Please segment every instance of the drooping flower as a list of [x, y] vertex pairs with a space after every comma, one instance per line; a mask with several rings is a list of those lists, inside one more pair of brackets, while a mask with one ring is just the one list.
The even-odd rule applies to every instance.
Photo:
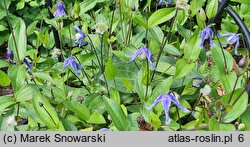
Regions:
[[200, 39], [201, 37], [202, 41], [200, 45], [200, 47], [204, 47], [204, 44], [205, 40], [209, 38], [210, 47], [211, 46], [215, 46], [212, 41], [213, 35], [213, 31], [211, 27], [212, 26], [208, 26], [206, 27], [202, 30], [200, 34]]
[[81, 74], [77, 71], [80, 70], [82, 68], [81, 65], [82, 64], [78, 64], [75, 59], [74, 57], [71, 57], [67, 58], [64, 62], [64, 64], [63, 69], [64, 69], [69, 66], [73, 69], [76, 74], [77, 75]]
[[57, 48], [54, 48], [51, 52], [52, 58], [55, 60], [59, 59], [58, 58], [61, 54], [61, 50]]
[[200, 86], [202, 83], [202, 78], [201, 78], [197, 76], [198, 77], [193, 78], [192, 85], [192, 87], [200, 87]]
[[219, 34], [219, 36], [226, 37], [227, 37], [227, 44], [226, 42], [227, 46], [229, 44], [235, 44], [235, 46], [234, 50], [236, 55], [238, 55], [238, 53], [237, 49], [239, 45], [239, 34], [231, 33], [227, 33], [225, 34]]
[[7, 49], [6, 55], [8, 60], [13, 60], [14, 55], [12, 50]]
[[172, 102], [185, 113], [190, 112], [188, 109], [182, 106], [181, 105], [177, 98], [171, 93], [167, 94], [162, 94], [159, 96], [157, 98], [154, 102], [153, 104], [148, 107], [145, 107], [149, 110], [150, 110], [161, 101], [163, 106], [166, 118], [165, 124], [166, 123], [168, 125], [170, 124], [171, 120], [169, 116], [169, 110], [171, 105], [171, 101]]
[[55, 17], [62, 17], [66, 16], [66, 14], [64, 10], [64, 6], [62, 1], [61, 1], [57, 4], [57, 8], [53, 15]]
[[25, 58], [24, 58], [23, 62], [26, 66], [27, 69], [30, 70], [32, 69], [32, 67], [28, 60]]
[[203, 89], [202, 87], [200, 90], [200, 94], [201, 92], [202, 96], [206, 97], [207, 96], [211, 93], [211, 87], [209, 85], [205, 85]]
[[75, 34], [76, 41], [74, 42], [74, 46], [78, 45], [79, 47], [88, 45], [88, 43], [86, 42], [84, 42], [85, 34], [82, 30], [80, 30], [78, 26], [74, 26], [74, 30], [78, 32]]
[[153, 61], [152, 55], [149, 49], [145, 47], [143, 48], [138, 49], [136, 53], [134, 54], [129, 62], [130, 63], [135, 60], [138, 55], [144, 56], [145, 58], [145, 55], [148, 61], [151, 66], [152, 69], [156, 70], [156, 68], [153, 64], [152, 61], [153, 63], [152, 59]]
[[[164, 0], [160, 0], [158, 3], [158, 6], [161, 6], [162, 5]], [[167, 3], [168, 5], [171, 4], [172, 0], [168, 0]]]

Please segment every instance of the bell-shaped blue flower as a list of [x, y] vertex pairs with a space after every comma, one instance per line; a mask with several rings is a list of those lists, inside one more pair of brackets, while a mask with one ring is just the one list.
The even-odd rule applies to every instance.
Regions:
[[23, 62], [26, 66], [27, 69], [30, 70], [32, 69], [32, 67], [28, 60], [25, 58], [24, 58]]
[[[158, 3], [158, 6], [161, 6], [162, 5], [164, 0], [160, 0]], [[168, 5], [171, 4], [172, 0], [168, 0], [167, 3]]]
[[138, 49], [136, 53], [134, 54], [129, 62], [130, 63], [135, 60], [138, 55], [146, 56], [147, 59], [152, 69], [156, 70], [156, 68], [153, 64], [152, 62], [153, 62], [152, 54], [151, 53], [149, 49], [145, 47], [146, 48], [142, 48]]
[[239, 45], [239, 37], [240, 39], [239, 34], [231, 33], [227, 33], [225, 34], [219, 34], [219, 36], [226, 37], [227, 37], [227, 44], [226, 42], [227, 46], [229, 44], [235, 44], [235, 46], [234, 50], [236, 55], [238, 55], [238, 53], [237, 49]]
[[64, 64], [63, 69], [64, 69], [69, 66], [73, 69], [76, 74], [77, 75], [81, 74], [77, 71], [80, 70], [82, 68], [81, 65], [82, 64], [78, 64], [75, 59], [74, 57], [71, 57], [67, 58], [64, 62]]
[[211, 27], [212, 26], [208, 26], [206, 27], [202, 30], [200, 34], [200, 39], [201, 37], [202, 41], [200, 45], [200, 47], [204, 47], [204, 44], [205, 40], [209, 38], [210, 47], [211, 46], [215, 46], [215, 43], [214, 45], [212, 41], [213, 35], [213, 31]]
[[6, 55], [8, 60], [13, 60], [14, 55], [12, 50], [7, 49]]
[[171, 105], [171, 101], [172, 102], [185, 113], [190, 112], [188, 109], [182, 106], [181, 105], [180, 103], [175, 96], [171, 93], [167, 94], [162, 94], [159, 96], [157, 98], [151, 106], [147, 107], [145, 107], [149, 110], [150, 110], [161, 101], [163, 106], [166, 118], [165, 124], [166, 123], [168, 125], [170, 124], [171, 120], [169, 116], [169, 110]]
[[66, 16], [66, 14], [64, 10], [64, 6], [62, 1], [61, 1], [57, 4], [57, 8], [53, 15], [55, 17], [62, 17]]
[[76, 41], [74, 42], [74, 46], [78, 45], [79, 47], [88, 45], [88, 43], [86, 42], [84, 42], [85, 34], [81, 29], [80, 30], [78, 26], [74, 26], [74, 30], [78, 33], [75, 34]]

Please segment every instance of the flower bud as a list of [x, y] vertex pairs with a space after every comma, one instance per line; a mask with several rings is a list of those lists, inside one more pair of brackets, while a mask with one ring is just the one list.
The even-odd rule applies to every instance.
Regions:
[[75, 14], [79, 15], [81, 9], [78, 1], [76, 0], [74, 5], [74, 9], [73, 9]]
[[239, 64], [238, 62], [239, 67], [244, 67], [244, 66], [246, 62], [246, 56], [244, 56], [239, 62]]
[[246, 124], [243, 123], [239, 124], [238, 129], [239, 131], [240, 129], [240, 131], [245, 129], [245, 125]]
[[198, 12], [197, 16], [199, 20], [203, 22], [206, 21], [206, 16], [205, 12], [201, 7], [200, 10]]

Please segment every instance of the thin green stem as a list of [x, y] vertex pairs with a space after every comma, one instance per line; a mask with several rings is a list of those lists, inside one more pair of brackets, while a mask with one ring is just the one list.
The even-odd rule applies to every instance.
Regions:
[[146, 61], [146, 72], [147, 76], [146, 83], [146, 89], [144, 103], [147, 99], [148, 92], [149, 82], [149, 68], [148, 61]]
[[6, 4], [6, 0], [2, 1], [4, 2], [5, 11], [6, 11], [7, 22], [9, 26], [13, 39], [15, 47], [15, 48], [17, 55], [18, 64], [21, 64], [21, 60], [19, 54], [18, 48], [14, 33], [12, 26], [10, 22], [10, 19], [7, 6]]
[[232, 92], [228, 101], [228, 103], [229, 105], [231, 101], [235, 90], [237, 84], [239, 79], [238, 75], [236, 78], [236, 79]]
[[103, 58], [103, 45], [104, 35], [101, 35], [101, 49], [100, 47], [101, 54], [100, 59], [101, 57], [100, 61], [101, 59], [101, 64], [103, 70], [104, 66], [103, 61], [104, 63]]
[[[85, 75], [90, 85], [91, 85], [91, 80], [90, 80], [88, 75], [85, 70], [83, 66], [81, 69], [82, 74]], [[76, 60], [80, 63], [80, 61], [77, 56], [75, 56]]]
[[86, 90], [90, 93], [92, 92], [89, 90], [89, 89], [79, 77], [70, 69], [70, 72], [81, 82]]
[[222, 53], [224, 61], [225, 71], [224, 70], [225, 74], [227, 73], [226, 69], [227, 71], [227, 63], [225, 55], [224, 50], [222, 46], [221, 42], [219, 38], [217, 30], [213, 27], [214, 32], [219, 43]]
[[42, 107], [46, 112], [52, 120], [55, 126], [56, 125], [57, 125], [55, 121], [51, 115], [47, 110], [42, 103], [39, 103], [40, 107]]
[[123, 27], [123, 23], [122, 10], [121, 2], [119, 0], [119, 10], [120, 18], [120, 22], [122, 34], [123, 39], [125, 42], [125, 36], [123, 28], [124, 29]]
[[[178, 9], [177, 9], [174, 16], [171, 21], [170, 28], [170, 29], [165, 38], [164, 37], [159, 51], [159, 52], [157, 56], [155, 68], [156, 66], [156, 69], [160, 60], [160, 58], [164, 48], [168, 41], [168, 39], [172, 32], [174, 22], [176, 18], [178, 11]], [[151, 80], [153, 80], [155, 74], [155, 70], [154, 70], [152, 75]], [[167, 30], [167, 27], [166, 28]]]
[[111, 19], [109, 33], [109, 38], [112, 32], [112, 27], [113, 23], [114, 15], [115, 10], [116, 2], [114, 2], [114, 7], [113, 7]]

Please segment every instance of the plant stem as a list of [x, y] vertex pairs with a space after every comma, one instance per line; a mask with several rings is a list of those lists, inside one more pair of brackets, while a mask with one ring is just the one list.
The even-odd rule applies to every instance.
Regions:
[[115, 8], [116, 4], [116, 0], [113, 5], [115, 5], [113, 7], [111, 19], [109, 33], [109, 37], [110, 37], [112, 32], [112, 28], [114, 16]]
[[[82, 67], [81, 70], [82, 74], [85, 75], [90, 85], [91, 85], [91, 81], [90, 81], [89, 77], [84, 69], [84, 67]], [[75, 56], [76, 60], [80, 63], [80, 61], [77, 56]]]
[[148, 92], [149, 82], [149, 68], [148, 61], [146, 61], [146, 72], [147, 76], [146, 83], [146, 89], [144, 103], [147, 99]]
[[237, 75], [236, 79], [232, 92], [229, 99], [228, 103], [229, 105], [231, 101], [235, 90], [236, 86], [238, 82], [239, 77]]
[[[168, 39], [172, 31], [174, 22], [176, 18], [178, 11], [178, 9], [177, 9], [174, 16], [171, 21], [170, 28], [169, 32], [168, 32], [166, 37], [164, 38], [166, 39], [163, 38], [162, 44], [160, 48], [159, 52], [157, 56], [156, 63], [155, 67], [157, 68], [160, 58], [164, 48], [168, 41]], [[153, 80], [155, 72], [155, 70], [154, 70], [152, 75], [151, 80]]]
[[73, 75], [74, 73], [74, 75], [83, 85], [86, 90], [90, 93], [91, 93], [91, 92], [80, 78], [71, 70], [70, 71]]
[[225, 55], [224, 50], [220, 41], [217, 30], [213, 27], [215, 29], [213, 29], [219, 43], [222, 53], [224, 61], [225, 71], [224, 71], [226, 75], [227, 70], [226, 72], [227, 68], [227, 63]]
[[101, 60], [100, 58], [101, 62], [102, 70], [104, 68], [103, 59], [103, 45], [104, 35], [101, 35], [101, 49], [100, 47], [101, 54], [101, 58], [100, 56]]
[[120, 22], [122, 34], [123, 39], [125, 42], [125, 36], [123, 28], [124, 30], [123, 26], [123, 22], [122, 11], [121, 1], [117, 2], [119, 3], [119, 10], [120, 14], [119, 12], [120, 16]]
[[13, 29], [10, 22], [10, 19], [7, 7], [6, 2], [6, 0], [3, 0], [6, 13], [7, 22], [9, 26], [13, 39], [15, 47], [15, 48], [17, 55], [18, 64], [21, 64], [21, 59], [20, 58], [18, 49], [17, 44], [14, 33]]

